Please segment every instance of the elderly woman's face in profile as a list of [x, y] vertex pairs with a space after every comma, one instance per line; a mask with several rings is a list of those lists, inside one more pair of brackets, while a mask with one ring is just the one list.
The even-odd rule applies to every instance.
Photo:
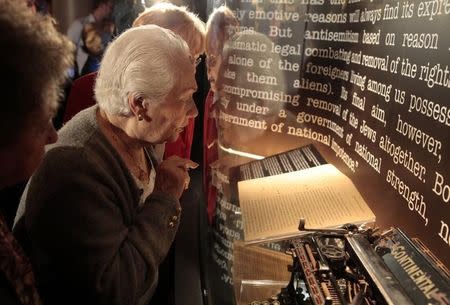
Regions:
[[222, 63], [222, 57], [220, 53], [208, 53], [206, 59], [208, 80], [210, 83], [211, 91], [212, 89], [215, 93], [216, 92], [220, 89], [217, 87], [217, 82], [219, 75], [220, 68]]
[[197, 89], [197, 86], [195, 78], [195, 68], [193, 64], [189, 64], [182, 69], [183, 73], [178, 73], [176, 82], [174, 87], [162, 103], [150, 103], [147, 109], [148, 116], [151, 118], [149, 134], [155, 135], [156, 133], [155, 139], [148, 139], [148, 142], [157, 143], [171, 142], [175, 141], [187, 125], [190, 118], [196, 117], [198, 112], [192, 96]]

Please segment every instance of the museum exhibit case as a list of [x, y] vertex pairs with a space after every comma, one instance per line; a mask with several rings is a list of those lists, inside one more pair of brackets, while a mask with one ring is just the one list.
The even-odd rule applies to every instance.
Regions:
[[[339, 202], [337, 193], [327, 193], [329, 202], [324, 206], [322, 197], [299, 199], [306, 192], [323, 195], [327, 173], [312, 182], [301, 184], [298, 179], [291, 185], [276, 176], [308, 171], [303, 176], [313, 175], [311, 169], [329, 164], [350, 181], [374, 215], [373, 219], [361, 217], [349, 218], [353, 225], [364, 219], [367, 226], [346, 231], [338, 238], [341, 253], [354, 253], [348, 248], [356, 248], [353, 236], [365, 236], [356, 243], [367, 244], [361, 252], [375, 254], [385, 264], [374, 240], [395, 230], [395, 241], [402, 235], [403, 241], [421, 253], [431, 253], [433, 264], [444, 278], [442, 286], [418, 280], [419, 275], [428, 274], [415, 260], [417, 270], [407, 269], [409, 280], [423, 296], [414, 298], [411, 304], [441, 304], [448, 299], [449, 230], [450, 170], [448, 157], [450, 128], [450, 105], [448, 99], [450, 84], [450, 41], [447, 33], [450, 23], [450, 1], [262, 0], [237, 0], [210, 4], [216, 8], [225, 4], [234, 15], [221, 23], [227, 34], [220, 36], [222, 48], [220, 54], [213, 54], [212, 59], [220, 62], [220, 69], [215, 80], [213, 96], [204, 114], [216, 128], [204, 140], [204, 148], [211, 158], [203, 165], [209, 169], [206, 186], [211, 235], [208, 244], [211, 261], [209, 296], [211, 304], [250, 304], [252, 300], [270, 302], [267, 298], [275, 295], [292, 283], [292, 258], [284, 253], [292, 247], [292, 238], [276, 238], [280, 224], [290, 217], [315, 216], [295, 208], [317, 200], [310, 209], [321, 215], [328, 213], [331, 220], [342, 211], [346, 194]], [[362, 298], [356, 291], [351, 299], [336, 301], [324, 300], [331, 294], [317, 282], [317, 288], [324, 299], [316, 302], [311, 294], [292, 304], [360, 304]], [[301, 248], [308, 243], [309, 260], [318, 260], [320, 246], [310, 247], [311, 241], [303, 241]], [[379, 299], [377, 304], [399, 304], [401, 299], [388, 301]], [[321, 223], [325, 227], [343, 228], [333, 221]], [[311, 290], [314, 285], [304, 279], [301, 285]], [[299, 260], [298, 264], [304, 277], [306, 268]], [[264, 228], [267, 240], [256, 234]], [[354, 206], [342, 214], [348, 215], [355, 210]], [[255, 181], [250, 191], [248, 181]], [[311, 189], [313, 185], [319, 185], [319, 190]]]

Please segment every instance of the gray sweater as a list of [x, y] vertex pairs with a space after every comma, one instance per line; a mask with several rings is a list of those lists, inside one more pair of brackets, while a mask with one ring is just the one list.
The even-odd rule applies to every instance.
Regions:
[[141, 208], [139, 204], [140, 193], [131, 174], [118, 154], [99, 129], [96, 119], [97, 105], [79, 113], [59, 131], [59, 141], [49, 148], [41, 165], [32, 178], [23, 197], [15, 230], [15, 234], [22, 242], [32, 261], [40, 291], [46, 304], [121, 304], [126, 305], [147, 304], [155, 289], [158, 277], [158, 266], [165, 257], [173, 241], [177, 229], [181, 207], [175, 197], [161, 193], [152, 193]]

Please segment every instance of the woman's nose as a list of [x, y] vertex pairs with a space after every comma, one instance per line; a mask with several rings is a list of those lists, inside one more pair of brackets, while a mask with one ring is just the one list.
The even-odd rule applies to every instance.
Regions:
[[192, 117], [193, 118], [198, 116], [198, 110], [194, 101], [192, 99], [192, 105], [187, 113], [188, 118], [189, 117]]

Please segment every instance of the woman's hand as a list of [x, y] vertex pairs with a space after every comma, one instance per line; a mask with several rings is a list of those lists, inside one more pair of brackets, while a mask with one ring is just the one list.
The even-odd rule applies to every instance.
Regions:
[[154, 191], [159, 191], [170, 194], [174, 196], [178, 199], [180, 198], [185, 189], [187, 189], [189, 185], [190, 179], [188, 172], [189, 169], [193, 169], [198, 167], [198, 164], [188, 159], [181, 158], [177, 156], [172, 156], [165, 160], [160, 163], [156, 170], [156, 174]]

